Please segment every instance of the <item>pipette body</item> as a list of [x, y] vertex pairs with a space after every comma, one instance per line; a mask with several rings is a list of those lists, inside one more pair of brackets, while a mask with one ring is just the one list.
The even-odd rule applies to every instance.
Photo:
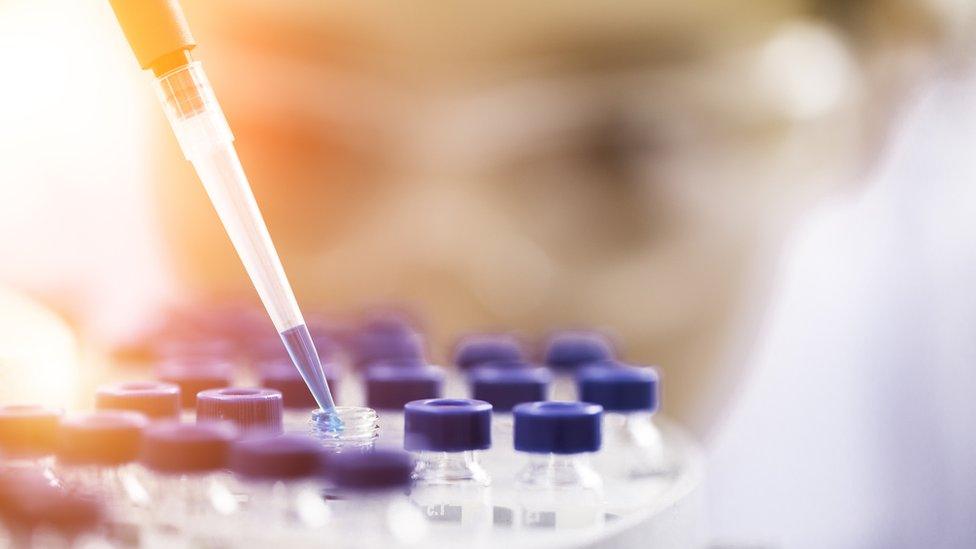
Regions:
[[200, 62], [191, 60], [190, 51], [196, 45], [177, 0], [109, 0], [142, 67], [154, 71], [155, 87], [165, 113], [186, 159], [191, 162], [291, 358], [321, 408], [331, 411], [335, 407], [318, 354], [267, 229], [233, 144], [234, 138]]

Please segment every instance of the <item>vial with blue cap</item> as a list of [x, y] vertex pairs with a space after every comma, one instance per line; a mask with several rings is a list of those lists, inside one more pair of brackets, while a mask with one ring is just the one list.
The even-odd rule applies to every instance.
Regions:
[[236, 441], [230, 451], [228, 466], [239, 483], [243, 485], [246, 498], [240, 511], [238, 525], [246, 531], [238, 533], [250, 544], [266, 543], [281, 543], [285, 545], [302, 545], [304, 540], [327, 527], [330, 520], [330, 511], [321, 493], [322, 485], [320, 478], [324, 450], [317, 441], [306, 435], [287, 434], [279, 436], [266, 436]]
[[664, 484], [670, 471], [662, 435], [653, 419], [659, 404], [659, 376], [653, 368], [631, 366], [615, 362], [607, 365], [582, 368], [577, 377], [578, 390], [581, 400], [601, 405], [605, 411], [605, 449], [598, 458], [597, 467], [612, 485], [616, 512], [624, 512], [650, 501]]
[[512, 411], [518, 404], [548, 400], [552, 374], [544, 368], [498, 366], [494, 362], [472, 368], [468, 376], [471, 398], [488, 402], [493, 407], [492, 430], [492, 452], [486, 457], [485, 464], [495, 478], [512, 478], [517, 462], [512, 442], [513, 438], [514, 422]]
[[465, 387], [465, 377], [476, 367], [492, 363], [498, 367], [510, 367], [515, 368], [528, 366], [524, 361], [524, 349], [518, 338], [510, 334], [500, 333], [498, 334], [472, 334], [461, 337], [455, 345], [453, 352], [453, 360], [455, 367], [448, 379], [447, 394], [451, 395], [462, 394]]
[[409, 496], [420, 508], [429, 521], [441, 527], [462, 527], [476, 532], [492, 527], [493, 519], [489, 488], [491, 483], [490, 475], [480, 462], [478, 453], [491, 447], [491, 405], [483, 401], [468, 399], [428, 399], [408, 403], [405, 407], [405, 423], [404, 448], [416, 454], [417, 464], [413, 476], [414, 484]]
[[547, 341], [543, 353], [543, 358], [546, 365], [552, 370], [556, 377], [554, 382], [552, 398], [556, 400], [577, 400], [574, 376], [583, 367], [613, 359], [616, 353], [613, 343], [606, 335], [596, 331], [574, 330], [554, 333]]
[[335, 546], [340, 548], [381, 547], [412, 547], [427, 540], [428, 525], [419, 509], [404, 497], [410, 486], [415, 464], [413, 457], [407, 452], [398, 449], [382, 448], [361, 455], [347, 454], [329, 455], [325, 461], [325, 475], [331, 486], [333, 497], [329, 502], [332, 510]]
[[438, 398], [442, 397], [445, 377], [443, 369], [435, 366], [419, 363], [397, 361], [377, 364], [367, 368], [364, 378], [366, 405], [376, 411], [378, 415], [380, 440], [390, 445], [401, 446], [403, 441], [404, 423], [404, 406], [411, 401]]
[[523, 528], [567, 529], [600, 527], [604, 522], [605, 510], [603, 480], [590, 463], [590, 456], [601, 449], [603, 409], [599, 405], [577, 402], [553, 401], [521, 404], [515, 407], [514, 447], [517, 451], [526, 455], [526, 463], [516, 477], [517, 524]]

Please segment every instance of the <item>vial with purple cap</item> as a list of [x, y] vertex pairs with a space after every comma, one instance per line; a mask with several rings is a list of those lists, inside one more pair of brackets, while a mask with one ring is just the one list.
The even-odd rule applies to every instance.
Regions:
[[492, 430], [492, 452], [486, 456], [485, 465], [495, 478], [512, 478], [516, 462], [512, 441], [514, 426], [512, 411], [517, 404], [547, 400], [552, 376], [548, 370], [543, 368], [521, 368], [499, 367], [492, 364], [478, 366], [471, 370], [468, 378], [471, 398], [488, 402], [493, 407]]
[[136, 463], [141, 449], [143, 432], [148, 422], [143, 415], [133, 412], [110, 410], [66, 417], [61, 421], [56, 454], [59, 478], [65, 488], [99, 495], [106, 503], [114, 531], [123, 543], [138, 544], [139, 525], [146, 521], [151, 504], [150, 497]]
[[181, 416], [184, 421], [190, 421], [195, 417], [196, 399], [198, 393], [205, 390], [229, 387], [233, 384], [234, 370], [233, 364], [221, 358], [200, 357], [166, 361], [156, 367], [156, 376], [159, 381], [179, 386], [180, 402], [182, 409]]
[[595, 331], [582, 331], [578, 330], [558, 332], [551, 336], [546, 343], [543, 355], [545, 364], [552, 370], [556, 377], [554, 381], [552, 398], [556, 400], [577, 400], [574, 376], [579, 369], [585, 366], [613, 359], [616, 353], [612, 341], [605, 335]]
[[443, 395], [443, 388], [445, 376], [443, 369], [438, 367], [424, 364], [410, 364], [386, 362], [369, 367], [366, 371], [364, 379], [367, 406], [377, 411], [379, 418], [379, 435], [381, 440], [389, 444], [400, 446], [403, 440], [404, 424], [404, 406], [409, 402], [416, 400], [439, 398]]
[[237, 429], [229, 422], [178, 423], [174, 422], [156, 422], [145, 429], [140, 461], [142, 465], [154, 474], [147, 484], [153, 508], [152, 521], [147, 532], [147, 546], [217, 546], [229, 544], [233, 537], [234, 518], [239, 509], [239, 501], [231, 489], [229, 475], [225, 471], [231, 447], [237, 436]]
[[56, 483], [53, 454], [56, 447], [59, 424], [63, 412], [59, 409], [36, 405], [0, 405], [0, 472], [6, 475], [42, 476], [47, 482]]
[[[258, 373], [260, 385], [265, 388], [279, 391], [282, 395], [283, 407], [283, 423], [285, 432], [308, 432], [309, 428], [310, 418], [313, 412], [320, 409], [314, 397], [297, 370], [288, 362], [279, 360], [261, 364]], [[340, 388], [338, 370], [332, 362], [323, 365], [327, 381], [334, 394], [339, 394]]]
[[489, 488], [491, 483], [490, 475], [480, 462], [478, 453], [491, 447], [491, 405], [483, 401], [467, 399], [428, 399], [408, 403], [405, 407], [405, 423], [404, 448], [415, 453], [417, 460], [410, 497], [420, 508], [428, 520], [442, 526], [460, 526], [478, 531], [491, 527], [493, 519]]
[[524, 350], [520, 341], [514, 336], [510, 334], [473, 334], [461, 337], [455, 345], [453, 352], [453, 361], [456, 367], [448, 381], [448, 395], [461, 394], [464, 388], [464, 376], [477, 366], [488, 364], [494, 364], [498, 367], [508, 367], [517, 368], [529, 366], [524, 362]]
[[239, 525], [247, 529], [246, 538], [251, 545], [263, 542], [301, 545], [311, 535], [327, 526], [330, 518], [330, 511], [321, 493], [320, 476], [324, 451], [316, 441], [305, 435], [287, 434], [280, 436], [263, 437], [237, 441], [232, 447], [228, 466], [245, 489], [248, 498], [241, 511]]
[[142, 414], [151, 420], [178, 419], [181, 414], [181, 408], [180, 389], [176, 384], [152, 381], [132, 381], [101, 386], [97, 389], [95, 397], [95, 409], [100, 410], [117, 410], [137, 412]]
[[270, 434], [279, 434], [283, 432], [283, 404], [282, 395], [279, 391], [263, 388], [232, 387], [202, 391], [197, 396], [197, 422], [229, 421], [236, 425], [242, 437], [258, 436]]
[[659, 399], [658, 394], [659, 378], [655, 369], [614, 363], [609, 366], [586, 367], [579, 372], [577, 381], [581, 400], [601, 405], [605, 411], [605, 449], [597, 459], [597, 466], [614, 489], [607, 491], [614, 495], [616, 511], [623, 512], [638, 507], [652, 498], [665, 481], [670, 470], [661, 433], [654, 421], [654, 415], [658, 408]]
[[553, 401], [521, 404], [514, 408], [515, 427], [514, 436], [515, 449], [526, 456], [525, 464], [516, 477], [517, 524], [523, 528], [569, 529], [598, 527], [603, 524], [605, 505], [602, 479], [592, 466], [589, 457], [601, 448], [601, 425], [603, 410], [599, 405], [579, 402]]
[[414, 458], [407, 452], [395, 449], [378, 449], [362, 455], [340, 454], [327, 457], [325, 464], [326, 478], [330, 481], [335, 492], [335, 499], [330, 501], [334, 514], [337, 547], [408, 547], [417, 545], [425, 540], [428, 530], [428, 525], [419, 509], [403, 497], [409, 489], [414, 468]]

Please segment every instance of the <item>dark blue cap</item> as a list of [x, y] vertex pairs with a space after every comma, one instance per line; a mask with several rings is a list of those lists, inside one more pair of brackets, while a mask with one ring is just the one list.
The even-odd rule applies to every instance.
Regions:
[[517, 338], [508, 334], [481, 334], [467, 336], [463, 338], [456, 344], [454, 352], [454, 363], [459, 369], [466, 370], [483, 363], [500, 361], [505, 362], [515, 362], [523, 359], [523, 349]]
[[376, 365], [366, 369], [365, 381], [367, 406], [379, 410], [402, 410], [406, 403], [416, 400], [434, 398], [438, 398], [442, 395], [444, 379], [443, 369], [433, 366], [415, 367], [405, 368], [392, 366]]
[[491, 444], [490, 426], [492, 405], [484, 401], [467, 399], [429, 399], [410, 402], [405, 407], [404, 446], [407, 450], [424, 451], [456, 452], [488, 449]]
[[581, 331], [569, 331], [558, 333], [552, 336], [547, 343], [544, 355], [545, 363], [556, 370], [572, 370], [590, 363], [612, 359], [615, 353], [612, 343], [606, 336], [597, 332]]
[[422, 359], [424, 345], [422, 336], [416, 332], [403, 333], [378, 331], [362, 331], [353, 336], [349, 351], [355, 368], [362, 369], [380, 361], [402, 359]]
[[579, 400], [601, 405], [607, 411], [619, 412], [656, 411], [658, 404], [658, 375], [654, 369], [629, 366], [614, 362], [609, 367], [605, 365], [582, 368], [577, 376]]
[[514, 448], [519, 451], [537, 453], [572, 454], [598, 451], [601, 445], [601, 424], [603, 409], [599, 405], [581, 402], [550, 401], [520, 404], [514, 408]]
[[255, 479], [297, 479], [310, 477], [319, 473], [324, 450], [320, 443], [311, 437], [300, 435], [282, 435], [242, 440], [235, 443], [230, 451], [229, 468], [240, 477]]
[[490, 364], [475, 367], [471, 372], [469, 378], [472, 398], [489, 402], [495, 411], [504, 412], [511, 411], [516, 405], [527, 402], [543, 401], [547, 399], [549, 385], [553, 376], [544, 368], [518, 368], [498, 367]]
[[366, 453], [350, 452], [332, 454], [327, 456], [325, 462], [325, 474], [337, 487], [358, 490], [385, 490], [405, 487], [409, 485], [414, 467], [414, 459], [408, 452], [394, 449], [377, 449]]
[[[289, 358], [261, 364], [259, 368], [259, 379], [262, 387], [279, 391], [282, 395], [284, 408], [295, 409], [318, 408], [318, 404], [301, 375]], [[338, 370], [334, 363], [322, 363], [327, 383], [333, 395], [338, 395], [339, 379]]]

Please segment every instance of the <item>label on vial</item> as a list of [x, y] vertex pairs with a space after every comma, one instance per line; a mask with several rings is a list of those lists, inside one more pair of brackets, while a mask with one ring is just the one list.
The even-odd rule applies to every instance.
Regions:
[[511, 508], [495, 506], [493, 509], [493, 525], [496, 527], [512, 527], [514, 520], [514, 512]]
[[429, 520], [437, 522], [455, 522], [460, 523], [462, 520], [462, 507], [455, 505], [448, 505], [431, 505], [423, 507], [425, 514]]
[[527, 510], [523, 512], [522, 522], [526, 527], [539, 528], [556, 528], [556, 513], [551, 511], [529, 511]]

